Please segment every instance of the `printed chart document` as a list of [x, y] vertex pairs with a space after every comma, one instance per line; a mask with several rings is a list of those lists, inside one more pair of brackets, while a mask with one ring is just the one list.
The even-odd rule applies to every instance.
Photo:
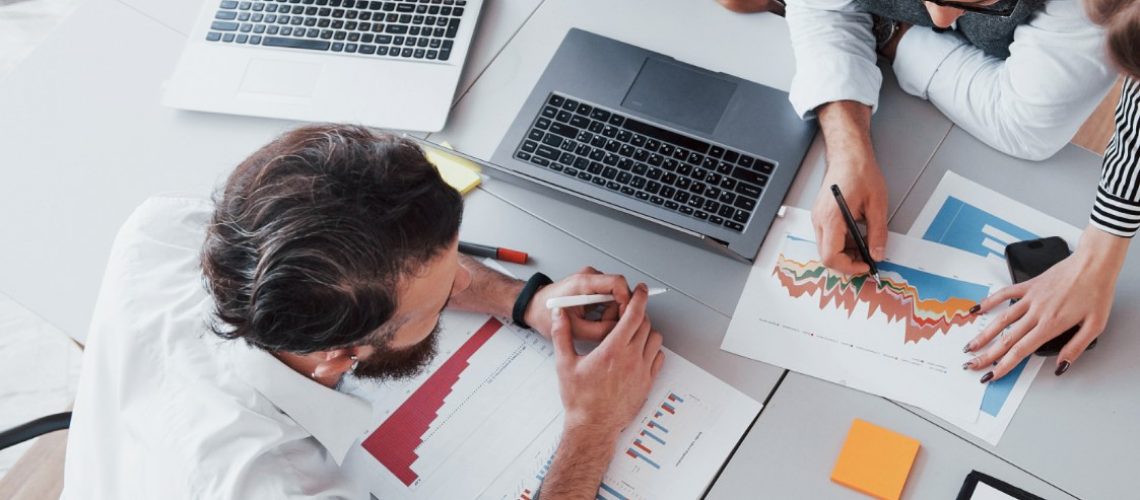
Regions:
[[[341, 390], [371, 400], [378, 425], [350, 452], [344, 466], [348, 474], [365, 482], [376, 497], [386, 499], [456, 499], [475, 498], [527, 500], [533, 497], [549, 469], [561, 435], [563, 411], [559, 394], [553, 346], [542, 335], [485, 315], [449, 311], [444, 314], [438, 356], [426, 373], [412, 379], [382, 384], [347, 378]], [[703, 493], [724, 461], [760, 410], [760, 404], [670, 351], [666, 351], [666, 361], [638, 417], [623, 432], [596, 498], [612, 500], [696, 498]]]
[[[1080, 229], [1060, 221], [951, 172], [947, 172], [907, 234], [984, 257], [989, 279], [1004, 286], [1010, 284], [1008, 271], [1004, 256], [1004, 248], [1009, 243], [1058, 235], [1067, 241], [1071, 249], [1075, 249], [1081, 233]], [[932, 412], [993, 445], [998, 443], [1044, 362], [1044, 358], [1031, 356], [1000, 380], [988, 384], [976, 419], [960, 420], [950, 413]]]
[[963, 346], [981, 331], [987, 320], [968, 311], [990, 293], [993, 281], [985, 271], [985, 260], [976, 255], [902, 235], [892, 235], [888, 242], [887, 259], [879, 264], [882, 284], [866, 276], [848, 276], [828, 271], [820, 262], [808, 211], [786, 208], [784, 216], [776, 219], [756, 260], [721, 348], [725, 350], [860, 390], [966, 420], [976, 417], [985, 390], [972, 372], [962, 371]]

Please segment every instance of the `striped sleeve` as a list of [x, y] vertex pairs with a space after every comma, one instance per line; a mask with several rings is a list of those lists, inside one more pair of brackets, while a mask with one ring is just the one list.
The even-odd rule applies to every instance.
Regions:
[[1130, 78], [1125, 80], [1122, 94], [1115, 113], [1115, 132], [1104, 156], [1102, 174], [1090, 220], [1097, 228], [1118, 236], [1131, 237], [1140, 229], [1140, 80]]

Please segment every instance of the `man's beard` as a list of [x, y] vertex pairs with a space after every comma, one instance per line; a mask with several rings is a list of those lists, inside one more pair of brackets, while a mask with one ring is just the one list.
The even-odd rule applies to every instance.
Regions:
[[400, 379], [412, 377], [420, 373], [427, 367], [437, 354], [438, 336], [442, 327], [437, 323], [432, 332], [425, 338], [416, 344], [402, 349], [393, 349], [389, 344], [392, 336], [385, 336], [370, 344], [375, 351], [366, 359], [359, 360], [351, 373], [358, 378], [382, 381]]

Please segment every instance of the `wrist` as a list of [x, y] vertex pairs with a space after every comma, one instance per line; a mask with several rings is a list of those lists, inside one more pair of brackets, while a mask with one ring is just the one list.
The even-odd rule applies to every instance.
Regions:
[[568, 411], [565, 416], [565, 420], [563, 428], [563, 440], [570, 443], [584, 444], [588, 443], [611, 448], [617, 441], [621, 432], [621, 427], [599, 423], [597, 419], [591, 419], [586, 414]]
[[1074, 255], [1082, 262], [1083, 267], [1096, 271], [1109, 271], [1114, 273], [1118, 272], [1123, 265], [1131, 239], [1117, 236], [1089, 225], [1082, 235], [1077, 250]]
[[544, 274], [540, 273], [535, 273], [521, 288], [521, 290], [516, 294], [516, 298], [511, 308], [511, 317], [514, 323], [525, 328], [531, 328], [537, 323], [532, 312], [534, 299], [540, 290], [544, 287], [552, 284], [552, 280]]

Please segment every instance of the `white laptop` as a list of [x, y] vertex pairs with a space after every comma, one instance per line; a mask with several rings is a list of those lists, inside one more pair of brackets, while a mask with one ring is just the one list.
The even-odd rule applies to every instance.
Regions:
[[473, 0], [206, 0], [172, 79], [167, 84], [163, 104], [180, 109], [270, 117], [306, 121], [358, 123], [383, 128], [438, 132], [445, 124], [483, 1]]

